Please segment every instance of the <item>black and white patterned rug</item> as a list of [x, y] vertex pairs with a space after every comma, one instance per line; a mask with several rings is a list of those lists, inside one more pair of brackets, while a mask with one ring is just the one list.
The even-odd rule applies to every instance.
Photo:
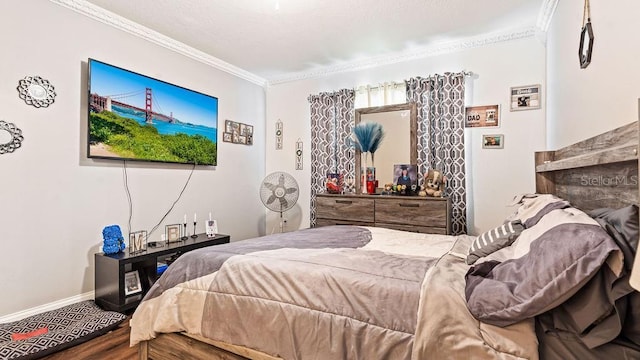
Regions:
[[78, 344], [108, 332], [116, 327], [127, 317], [117, 312], [105, 311], [99, 308], [92, 300], [88, 300], [36, 315], [11, 323], [0, 324], [0, 359], [36, 359]]

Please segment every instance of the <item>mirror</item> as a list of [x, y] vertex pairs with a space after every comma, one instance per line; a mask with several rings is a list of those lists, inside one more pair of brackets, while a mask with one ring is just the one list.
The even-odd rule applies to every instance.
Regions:
[[[386, 183], [394, 183], [393, 174], [395, 164], [417, 164], [417, 114], [415, 102], [402, 104], [356, 109], [355, 113], [355, 124], [362, 122], [376, 122], [382, 125], [385, 135], [380, 147], [375, 153], [376, 178], [380, 188]], [[356, 150], [355, 159], [355, 186], [357, 194], [361, 194], [361, 165], [361, 153]], [[371, 158], [369, 157], [367, 166], [371, 166]]]

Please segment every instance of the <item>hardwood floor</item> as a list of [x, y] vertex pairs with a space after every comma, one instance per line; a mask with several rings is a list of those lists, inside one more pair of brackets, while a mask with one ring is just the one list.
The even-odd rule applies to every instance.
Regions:
[[130, 315], [126, 320], [121, 323], [118, 328], [108, 333], [76, 346], [53, 354], [42, 358], [46, 360], [102, 360], [106, 359], [123, 360], [132, 360], [138, 358], [138, 347], [129, 347], [130, 326], [129, 328]]

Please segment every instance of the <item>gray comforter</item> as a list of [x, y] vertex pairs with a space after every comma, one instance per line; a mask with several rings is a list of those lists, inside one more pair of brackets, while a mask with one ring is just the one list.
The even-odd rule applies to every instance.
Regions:
[[[464, 299], [464, 274], [468, 268], [462, 259], [449, 254], [455, 242], [465, 240], [468, 248], [469, 238], [408, 233], [385, 229], [340, 226], [311, 229], [231, 243], [193, 251], [180, 257], [154, 285], [134, 314], [131, 323], [131, 344], [151, 339], [161, 332], [184, 332], [197, 337], [253, 349], [265, 354], [286, 359], [403, 359], [424, 358], [431, 350], [451, 354], [462, 349], [430, 348], [438, 344], [437, 339], [450, 339], [450, 344], [459, 344], [468, 334], [451, 334], [448, 330], [469, 322], [475, 330], [469, 332], [475, 337], [459, 354], [480, 354], [493, 359], [498, 352], [501, 358], [537, 358], [532, 324], [519, 324], [513, 327], [516, 340], [495, 341], [481, 332], [479, 323], [468, 313]], [[459, 280], [452, 291], [449, 280], [444, 280], [433, 288], [444, 287], [449, 294], [441, 300], [424, 285], [438, 263], [443, 267], [439, 271]], [[443, 307], [449, 310], [447, 323], [425, 325], [431, 315], [441, 320]], [[458, 299], [457, 303], [449, 304], [451, 297]], [[457, 263], [457, 269], [449, 266], [451, 261]], [[421, 346], [414, 353], [414, 342]]]

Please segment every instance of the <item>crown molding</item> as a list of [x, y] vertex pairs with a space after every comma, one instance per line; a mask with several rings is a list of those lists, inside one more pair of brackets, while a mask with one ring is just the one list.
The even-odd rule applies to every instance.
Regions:
[[535, 27], [528, 27], [526, 28], [514, 29], [506, 31], [490, 33], [454, 41], [439, 43], [406, 51], [399, 52], [336, 65], [323, 67], [308, 71], [293, 73], [278, 77], [268, 78], [268, 86], [295, 81], [324, 77], [329, 75], [359, 70], [404, 62], [412, 60], [436, 56], [489, 45], [515, 40], [527, 38], [535, 36], [537, 32]]
[[539, 13], [536, 26], [537, 30], [545, 33], [547, 32], [556, 9], [557, 8], [558, 0], [544, 0]]
[[49, 0], [53, 3], [67, 8], [93, 19], [163, 47], [238, 77], [264, 87], [267, 85], [267, 80], [254, 74], [242, 69], [171, 38], [111, 12], [84, 0]]

